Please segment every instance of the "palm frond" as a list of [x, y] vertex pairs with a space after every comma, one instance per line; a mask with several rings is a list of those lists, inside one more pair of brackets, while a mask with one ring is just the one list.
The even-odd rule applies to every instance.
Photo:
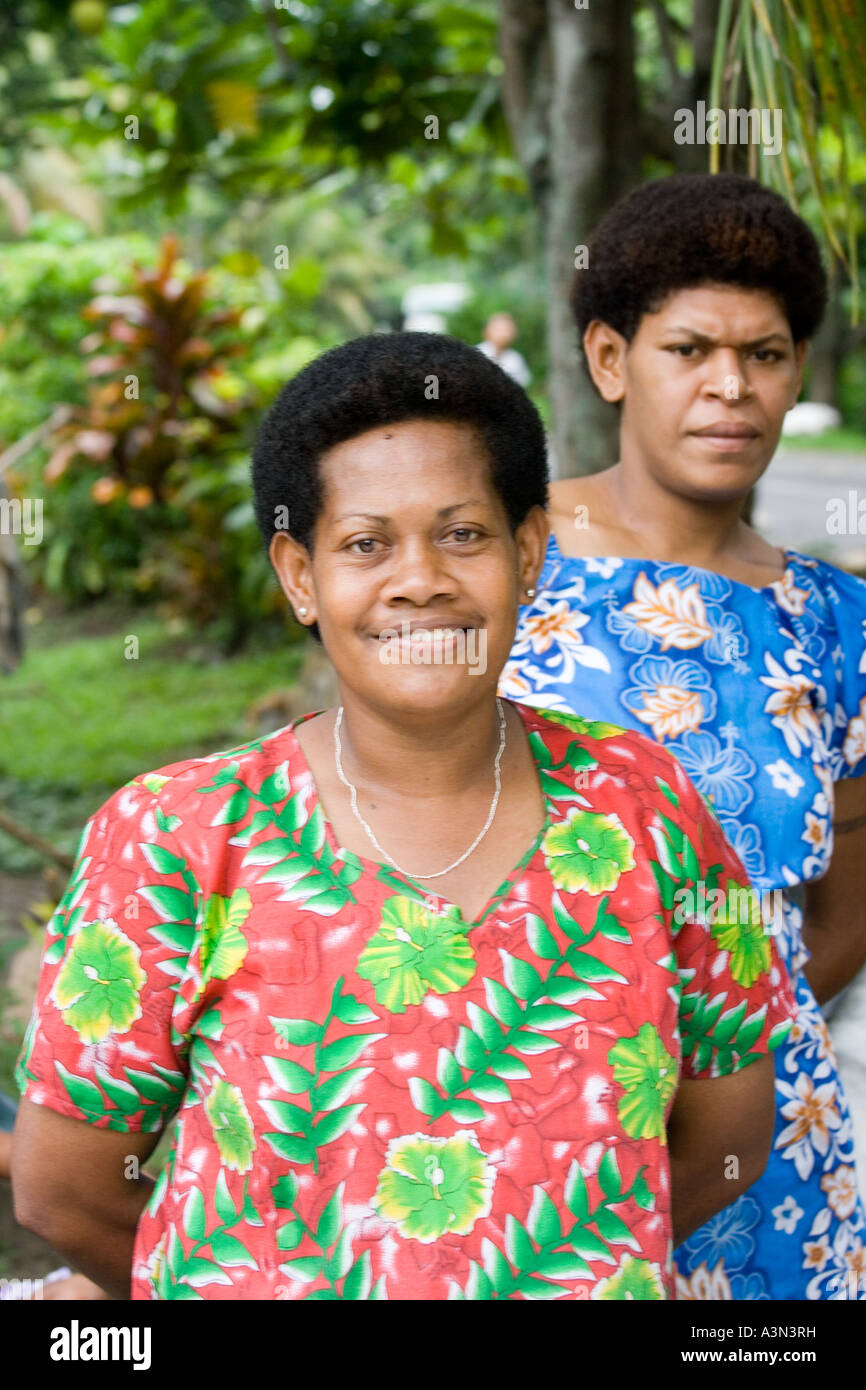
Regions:
[[[859, 322], [859, 283], [858, 238], [864, 227], [863, 186], [856, 182], [866, 142], [866, 0], [721, 0], [711, 78], [710, 105], [721, 109], [735, 105], [741, 78], [745, 73], [751, 108], [782, 112], [782, 143], [778, 156], [759, 145], [749, 149], [749, 171], [786, 196], [794, 208], [812, 222], [830, 257], [842, 264], [852, 284], [852, 320]], [[710, 146], [710, 172], [720, 168], [720, 146]]]

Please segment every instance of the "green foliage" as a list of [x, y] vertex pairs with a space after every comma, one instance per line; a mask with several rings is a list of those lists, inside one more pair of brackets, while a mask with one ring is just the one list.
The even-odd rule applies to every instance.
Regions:
[[583, 998], [601, 998], [592, 985], [605, 980], [622, 979], [619, 973], [584, 949], [596, 936], [627, 942], [629, 932], [608, 910], [609, 897], [601, 898], [592, 929], [587, 932], [566, 910], [557, 893], [554, 898], [554, 918], [566, 941], [562, 948], [538, 916], [527, 914], [526, 931], [527, 946], [540, 962], [552, 963], [543, 976], [531, 962], [501, 950], [505, 984], [485, 978], [486, 1010], [471, 1002], [468, 1006], [469, 1027], [461, 1026], [455, 1052], [440, 1048], [437, 1065], [437, 1080], [442, 1093], [422, 1077], [412, 1077], [409, 1084], [414, 1104], [430, 1125], [446, 1113], [459, 1123], [476, 1123], [485, 1114], [478, 1102], [497, 1103], [512, 1099], [509, 1082], [524, 1080], [531, 1074], [522, 1057], [556, 1049], [563, 1045], [549, 1034], [572, 1028], [582, 1020], [570, 1007]]
[[598, 1184], [603, 1195], [591, 1209], [588, 1183], [576, 1159], [571, 1164], [565, 1186], [567, 1210], [575, 1219], [569, 1229], [563, 1229], [556, 1207], [540, 1185], [532, 1188], [532, 1205], [525, 1225], [510, 1214], [506, 1219], [504, 1253], [489, 1238], [482, 1242], [483, 1265], [470, 1260], [471, 1272], [465, 1288], [453, 1285], [452, 1298], [491, 1301], [521, 1296], [532, 1300], [557, 1299], [568, 1291], [554, 1281], [594, 1277], [588, 1260], [615, 1265], [619, 1256], [613, 1247], [635, 1243], [627, 1222], [611, 1208], [633, 1200], [640, 1208], [653, 1211], [655, 1200], [644, 1179], [645, 1165], [639, 1170], [631, 1185], [625, 1189], [614, 1150], [606, 1150], [599, 1165]]
[[86, 381], [78, 350], [83, 330], [81, 312], [92, 295], [94, 281], [151, 254], [151, 240], [137, 232], [92, 239], [83, 224], [58, 213], [37, 213], [26, 241], [4, 243], [0, 257], [0, 301], [3, 307], [0, 335], [0, 440], [5, 447], [46, 420], [60, 401], [79, 403], [84, 401]]
[[[189, 644], [167, 639], [163, 624], [145, 611], [106, 635], [31, 647], [22, 666], [4, 681], [0, 718], [0, 795], [9, 812], [65, 850], [73, 852], [85, 820], [112, 791], [143, 770], [235, 743], [244, 737], [243, 712], [265, 690], [290, 684], [296, 674], [302, 651], [280, 634], [273, 640], [218, 666], [219, 679], [213, 679], [213, 669], [180, 657]], [[6, 871], [37, 871], [42, 862], [35, 854], [0, 834], [0, 861]], [[140, 660], [124, 660], [124, 644], [129, 633], [138, 637]], [[27, 737], [20, 731], [26, 710]]]
[[[262, 1136], [275, 1153], [297, 1165], [312, 1165], [314, 1173], [319, 1171], [319, 1149], [339, 1138], [353, 1123], [364, 1107], [364, 1103], [347, 1103], [356, 1087], [369, 1073], [372, 1068], [353, 1066], [368, 1046], [385, 1036], [382, 1032], [352, 1033], [324, 1042], [333, 1021], [376, 1022], [375, 1014], [357, 1001], [353, 995], [342, 993], [343, 977], [335, 984], [328, 1013], [321, 1025], [305, 1020], [270, 1018], [278, 1041], [297, 1047], [313, 1047], [308, 1067], [286, 1057], [267, 1056], [263, 1059], [273, 1081], [286, 1094], [305, 1099], [308, 1104], [275, 1100], [264, 1101], [262, 1106], [276, 1129]], [[331, 1240], [321, 1241], [321, 1230], [316, 1238], [321, 1245], [330, 1245]]]
[[[26, 108], [62, 137], [69, 118], [51, 102], [52, 82], [67, 51], [79, 98], [87, 101], [88, 120], [76, 138], [95, 147], [113, 141], [119, 148], [113, 164], [112, 197], [144, 204], [156, 199], [177, 213], [197, 181], [205, 181], [231, 199], [247, 194], [252, 180], [272, 193], [278, 186], [298, 188], [336, 167], [376, 166], [406, 147], [431, 112], [447, 124], [472, 115], [501, 137], [505, 132], [496, 84], [478, 112], [478, 75], [496, 75], [496, 0], [444, 5], [414, 0], [330, 0], [325, 4], [288, 0], [277, 9], [272, 0], [192, 0], [180, 7], [171, 0], [152, 0], [111, 10], [110, 21], [86, 36], [69, 24], [59, 7], [52, 12], [32, 2], [19, 6], [23, 23], [43, 29], [37, 53], [19, 43], [38, 89]], [[125, 119], [136, 115], [139, 129], [129, 139]]]
[[[361, 245], [363, 211], [353, 204], [342, 213], [313, 197], [296, 205], [275, 234], [292, 238], [291, 268], [280, 274], [253, 250], [227, 252], [207, 275], [163, 253], [162, 265], [150, 270], [161, 254], [151, 239], [140, 234], [91, 239], [80, 224], [58, 214], [39, 214], [33, 241], [9, 245], [0, 261], [0, 287], [8, 310], [0, 350], [0, 443], [9, 445], [47, 420], [62, 402], [74, 407], [73, 419], [54, 434], [54, 449], [32, 449], [7, 476], [19, 495], [47, 495], [42, 545], [21, 550], [36, 583], [74, 603], [99, 595], [169, 600], [164, 611], [191, 616], [232, 649], [254, 625], [284, 607], [253, 520], [248, 470], [250, 443], [261, 409], [287, 380], [324, 347], [374, 326], [361, 286], [367, 273], [393, 271], [385, 252]], [[240, 369], [228, 370], [231, 356], [241, 359]]]
[[244, 352], [244, 344], [227, 340], [242, 315], [239, 309], [217, 311], [206, 305], [207, 275], [181, 272], [176, 240], [165, 238], [156, 269], [132, 268], [130, 292], [118, 294], [119, 282], [102, 280], [98, 293], [82, 311], [84, 319], [99, 325], [79, 343], [90, 355], [88, 401], [54, 432], [52, 456], [41, 476], [55, 490], [51, 500], [47, 543], [38, 551], [45, 586], [74, 595], [156, 589], [161, 595], [172, 594], [171, 608], [205, 624], [219, 617], [233, 619], [236, 629], [260, 598], [249, 578], [266, 588], [267, 570], [249, 566], [257, 548], [249, 526], [250, 546], [235, 543], [236, 511], [248, 497], [244, 463], [236, 457], [240, 441], [237, 419], [246, 404], [242, 381], [226, 369], [225, 358]]
[[[6, 385], [0, 415], [12, 439], [45, 420], [63, 399], [72, 405], [71, 420], [55, 431], [50, 459], [44, 467], [44, 451], [30, 452], [10, 478], [19, 493], [41, 495], [48, 485], [42, 545], [21, 549], [36, 581], [72, 602], [96, 595], [166, 599], [164, 613], [190, 616], [231, 649], [245, 636], [250, 625], [284, 609], [253, 521], [248, 472], [248, 448], [263, 392], [280, 383], [320, 346], [307, 340], [294, 348], [281, 332], [280, 353], [259, 309], [263, 274], [237, 276], [223, 266], [210, 278], [177, 262], [175, 246], [167, 242], [156, 270], [138, 269], [132, 260], [153, 261], [155, 248], [145, 237], [126, 237], [87, 242], [74, 224], [52, 217], [47, 227], [61, 243], [35, 242], [12, 247], [0, 273], [0, 285], [11, 307], [6, 334], [0, 344], [0, 384]], [[248, 380], [227, 369], [227, 359], [238, 354], [249, 360], [260, 341], [267, 350]], [[86, 365], [77, 349], [90, 353]]]
[[[747, 104], [737, 99], [743, 83], [751, 106], [783, 113], [785, 129], [778, 155], [758, 159], [755, 147], [751, 152], [755, 167], [749, 171], [772, 185], [816, 225], [832, 255], [844, 265], [852, 281], [852, 313], [855, 323], [859, 316], [859, 239], [863, 232], [862, 190], [866, 177], [863, 147], [866, 136], [866, 99], [863, 94], [862, 72], [866, 56], [866, 5], [863, 0], [803, 0], [796, 6], [788, 0], [721, 0], [709, 105], [731, 107]], [[720, 148], [714, 145], [711, 149], [711, 169], [715, 172], [720, 166]]]
[[[500, 99], [495, 0], [445, 6], [401, 0], [271, 4], [197, 0], [180, 8], [166, 0], [104, 9], [106, 22], [95, 22], [95, 8], [17, 0], [0, 21], [10, 59], [26, 77], [17, 105], [9, 99], [14, 82], [0, 57], [0, 126], [7, 140], [9, 180], [26, 202], [71, 208], [85, 194], [91, 227], [55, 212], [35, 214], [25, 242], [8, 244], [0, 278], [11, 313], [0, 347], [0, 443], [13, 444], [65, 401], [80, 410], [52, 456], [33, 450], [10, 476], [17, 493], [39, 496], [49, 482], [43, 544], [23, 551], [34, 581], [74, 604], [99, 595], [165, 600], [201, 624], [216, 623], [227, 650], [282, 603], [253, 523], [246, 464], [257, 414], [284, 382], [324, 347], [379, 326], [399, 325], [402, 292], [417, 280], [462, 275], [461, 257], [478, 258], [480, 284], [500, 285], [507, 271], [542, 382], [540, 315], [531, 272], [521, 269], [531, 216], [523, 178], [510, 154]], [[219, 308], [243, 357], [242, 374], [225, 371], [226, 337], [212, 344], [211, 371], [173, 371], [183, 390], [178, 397], [133, 311], [110, 312], [109, 297], [148, 299], [141, 266], [153, 265], [167, 214], [181, 223], [175, 232], [209, 270], [201, 318], [170, 351], [211, 339], [207, 317]], [[94, 292], [106, 308], [98, 341], [83, 332], [80, 316]], [[59, 160], [57, 178], [33, 180], [28, 162], [34, 151]], [[204, 288], [199, 271], [180, 265], [190, 301]], [[129, 374], [141, 379], [138, 404], [119, 395]], [[168, 331], [171, 304], [146, 305]], [[111, 225], [112, 235], [91, 235], [98, 223]], [[289, 254], [288, 267], [276, 266], [280, 246]], [[0, 236], [8, 222], [0, 202]], [[470, 322], [455, 327], [478, 337]], [[83, 337], [89, 364], [77, 352]]]

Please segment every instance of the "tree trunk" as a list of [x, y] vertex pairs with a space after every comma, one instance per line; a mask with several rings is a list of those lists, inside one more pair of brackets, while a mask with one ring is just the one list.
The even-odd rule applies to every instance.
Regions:
[[[583, 366], [569, 299], [577, 247], [584, 244], [609, 206], [641, 180], [643, 155], [651, 155], [683, 172], [705, 172], [709, 154], [704, 146], [679, 146], [674, 143], [675, 111], [707, 96], [720, 0], [694, 0], [689, 33], [673, 16], [663, 0], [652, 3], [666, 70], [664, 88], [641, 109], [635, 70], [634, 14], [639, 0], [588, 0], [587, 8], [577, 8], [576, 0], [500, 0], [502, 53], [504, 58], [503, 103], [517, 154], [525, 170], [546, 243], [549, 367], [549, 390], [553, 416], [551, 472], [555, 478], [590, 473], [611, 465], [618, 455], [618, 413], [599, 399]], [[694, 56], [691, 72], [679, 72], [676, 55], [683, 37], [690, 37]], [[726, 153], [740, 159], [744, 153], [735, 148]]]
[[823, 321], [810, 346], [808, 378], [808, 396], [810, 400], [826, 404], [839, 409], [839, 377], [846, 352], [849, 326], [841, 299], [838, 273], [834, 267], [829, 276], [829, 293], [827, 310]]
[[549, 149], [549, 110], [551, 95], [550, 47], [547, 20], [547, 0], [501, 0], [500, 44], [504, 65], [502, 100], [516, 153], [528, 178], [533, 203], [543, 226], [550, 183]]
[[678, 109], [694, 109], [699, 99], [706, 99], [709, 91], [720, 0], [694, 0], [689, 36], [693, 62], [689, 72], [680, 71], [677, 61], [677, 50], [686, 33], [683, 26], [676, 24], [662, 0], [652, 0], [652, 11], [665, 69], [663, 83], [656, 92], [651, 93], [640, 113], [642, 152], [671, 165], [677, 173], [707, 173], [709, 168], [709, 147], [697, 144], [677, 144], [674, 139]]
[[550, 179], [546, 223], [550, 389], [554, 423], [552, 471], [557, 478], [590, 473], [614, 464], [618, 455], [618, 413], [600, 400], [582, 364], [570, 300], [576, 247], [586, 244], [594, 227], [615, 200], [639, 181], [640, 171], [631, 0], [576, 11], [573, 0], [547, 0], [552, 82], [549, 118], [550, 144]]
[[[0, 679], [5, 674], [11, 674], [17, 667], [22, 659], [24, 643], [24, 611], [26, 604], [26, 593], [22, 561], [19, 556], [14, 534], [0, 531]], [[0, 474], [0, 500], [7, 500], [9, 495]]]

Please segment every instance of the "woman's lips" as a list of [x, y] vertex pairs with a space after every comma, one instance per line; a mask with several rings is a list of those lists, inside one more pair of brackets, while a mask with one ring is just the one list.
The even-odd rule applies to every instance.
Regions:
[[467, 629], [442, 627], [433, 629], [417, 628], [408, 633], [398, 629], [386, 629], [376, 640], [382, 644], [395, 641], [406, 644], [429, 645], [440, 644], [450, 641], [458, 641], [459, 635], [467, 635]]
[[720, 452], [741, 452], [746, 450], [760, 438], [759, 434], [753, 431], [745, 432], [739, 431], [707, 429], [693, 432], [693, 437], [706, 443], [711, 447]]

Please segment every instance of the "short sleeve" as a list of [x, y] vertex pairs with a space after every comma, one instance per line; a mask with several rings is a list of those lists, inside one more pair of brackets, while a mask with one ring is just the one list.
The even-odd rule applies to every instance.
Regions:
[[772, 916], [772, 903], [754, 891], [712, 808], [691, 783], [679, 764], [672, 759], [672, 777], [663, 792], [662, 830], [654, 836], [659, 854], [662, 895], [669, 912], [680, 992], [679, 1009], [683, 1078], [688, 1079], [710, 1078], [734, 1073], [784, 1042], [797, 1011], [789, 977], [776, 947], [773, 930], [781, 915]]
[[177, 987], [184, 974], [195, 934], [200, 890], [172, 834], [180, 819], [164, 815], [153, 787], [168, 780], [149, 775], [116, 791], [85, 825], [66, 892], [47, 925], [36, 999], [14, 1073], [23, 1098], [99, 1127], [128, 1132], [161, 1130], [179, 1106], [186, 1086], [188, 1040], [176, 1030]]
[[832, 648], [825, 659], [832, 661], [835, 680], [835, 695], [830, 738], [831, 763], [834, 781], [866, 775], [866, 582], [832, 566], [822, 566], [825, 573], [824, 588], [830, 608]]

